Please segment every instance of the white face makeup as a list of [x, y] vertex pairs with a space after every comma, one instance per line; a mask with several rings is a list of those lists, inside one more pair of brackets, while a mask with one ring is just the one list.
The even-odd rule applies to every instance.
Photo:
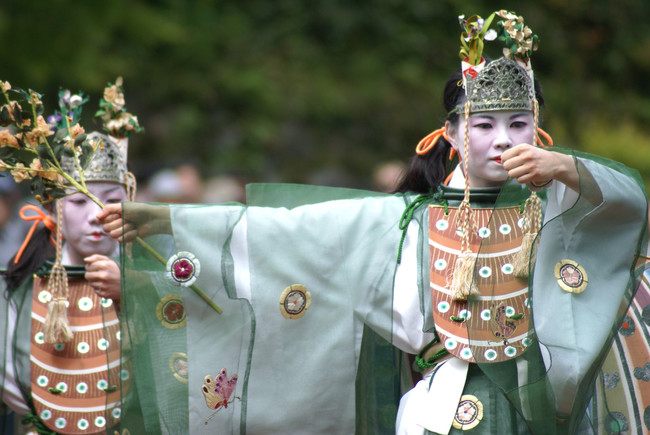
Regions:
[[[84, 265], [83, 259], [91, 254], [113, 255], [117, 247], [117, 241], [104, 232], [103, 227], [95, 217], [101, 208], [82, 193], [77, 193], [62, 199], [63, 225], [62, 230], [65, 241], [63, 248], [63, 263], [71, 265]], [[124, 186], [119, 184], [107, 182], [88, 182], [87, 186], [89, 191], [99, 199], [105, 205], [127, 201], [127, 194]]]
[[[503, 168], [501, 162], [501, 154], [508, 149], [520, 144], [532, 144], [534, 137], [534, 120], [531, 112], [523, 111], [496, 111], [492, 112], [479, 112], [469, 115], [469, 145], [468, 178], [470, 187], [500, 187], [507, 178], [507, 173]], [[460, 116], [457, 128], [447, 123], [448, 135], [453, 146], [462, 158], [463, 152], [465, 125], [464, 117]], [[464, 169], [464, 163], [459, 166]]]

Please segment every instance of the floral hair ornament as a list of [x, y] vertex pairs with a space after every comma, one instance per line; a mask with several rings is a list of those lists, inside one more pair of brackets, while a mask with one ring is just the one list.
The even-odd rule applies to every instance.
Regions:
[[[110, 83], [104, 88], [103, 96], [100, 100], [99, 105], [99, 110], [95, 113], [95, 117], [99, 118], [102, 122], [103, 128], [116, 143], [126, 159], [128, 155], [128, 138], [134, 133], [139, 133], [144, 132], [144, 128], [140, 126], [139, 122], [136, 116], [127, 111], [126, 106], [122, 77], [118, 77], [114, 84]], [[136, 192], [136, 181], [135, 177], [131, 172], [127, 172], [126, 177], [127, 195], [130, 201], [134, 201]]]

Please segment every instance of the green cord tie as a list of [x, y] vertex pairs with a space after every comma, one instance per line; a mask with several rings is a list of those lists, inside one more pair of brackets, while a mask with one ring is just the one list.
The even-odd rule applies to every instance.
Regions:
[[448, 204], [444, 197], [442, 190], [441, 190], [439, 186], [435, 193], [423, 194], [418, 195], [405, 209], [400, 219], [399, 228], [402, 232], [398, 250], [397, 264], [401, 264], [403, 244], [406, 236], [408, 227], [413, 217], [414, 212], [422, 205], [430, 199], [440, 204], [444, 207], [446, 216], [448, 213]]
[[402, 232], [399, 244], [398, 251], [397, 264], [401, 264], [402, 252], [403, 245], [407, 232], [408, 226], [412, 219], [415, 211], [430, 198], [430, 195], [420, 194], [407, 206], [402, 215], [400, 219], [399, 228]]

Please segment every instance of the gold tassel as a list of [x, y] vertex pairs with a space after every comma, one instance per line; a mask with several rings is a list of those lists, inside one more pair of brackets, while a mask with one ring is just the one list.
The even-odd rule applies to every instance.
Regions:
[[69, 341], [73, 338], [73, 334], [69, 326], [69, 322], [67, 314], [68, 298], [68, 280], [66, 270], [61, 264], [62, 248], [62, 205], [58, 201], [57, 208], [56, 249], [56, 254], [55, 263], [49, 277], [47, 289], [52, 296], [52, 300], [48, 304], [48, 313], [43, 326], [44, 342], [52, 344], [61, 343]]
[[476, 255], [468, 250], [457, 257], [454, 266], [452, 281], [450, 287], [452, 298], [455, 300], [467, 300], [470, 295], [474, 296], [479, 295], [478, 287], [476, 285], [473, 275], [476, 263]]
[[464, 198], [459, 207], [457, 217], [457, 221], [462, 232], [461, 247], [461, 253], [456, 259], [454, 266], [450, 287], [451, 295], [454, 300], [467, 300], [470, 295], [474, 296], [480, 294], [474, 278], [474, 271], [477, 259], [477, 255], [472, 252], [469, 245], [469, 239], [470, 231], [473, 229], [469, 199], [468, 150], [469, 146], [469, 118], [470, 104], [468, 100], [465, 105], [465, 128], [463, 158], [465, 171], [465, 185]]
[[[542, 206], [541, 201], [535, 192], [531, 192], [524, 205], [522, 229], [524, 233], [521, 248], [515, 255], [513, 259], [513, 264], [514, 274], [517, 278], [524, 279], [528, 279], [530, 271], [528, 266], [535, 263], [539, 242], [538, 234], [541, 229], [542, 223]], [[533, 144], [539, 143], [539, 131], [538, 127], [539, 121], [539, 104], [536, 98], [533, 101], [534, 133]]]
[[541, 227], [542, 214], [541, 211], [541, 201], [534, 191], [526, 201], [524, 206], [523, 221], [522, 229], [524, 233], [520, 250], [514, 255], [513, 263], [514, 275], [518, 278], [523, 279], [527, 279], [529, 275], [529, 265], [535, 263], [539, 242], [538, 234]]

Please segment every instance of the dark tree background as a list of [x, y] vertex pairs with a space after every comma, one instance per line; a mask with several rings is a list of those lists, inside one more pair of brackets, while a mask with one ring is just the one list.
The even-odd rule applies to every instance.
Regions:
[[[16, 87], [31, 88], [44, 94], [45, 105], [54, 111], [59, 87], [80, 91], [92, 97], [85, 110], [85, 129], [99, 128], [92, 117], [105, 84], [123, 76], [128, 109], [138, 116], [147, 133], [131, 138], [130, 161], [140, 180], [162, 166], [188, 161], [198, 165], [203, 175], [237, 174], [249, 181], [313, 182], [369, 188], [372, 171], [379, 163], [392, 159], [408, 160], [419, 139], [442, 124], [441, 89], [448, 74], [459, 65], [459, 14], [487, 16], [495, 8], [493, 0], [405, 0], [164, 0], [48, 1], [4, 0], [0, 6], [0, 35], [3, 56], [0, 77]], [[502, 1], [500, 8], [517, 11], [540, 38], [540, 50], [532, 56], [533, 66], [544, 87], [547, 105], [543, 124], [558, 144], [605, 155], [637, 168], [650, 181], [650, 33], [648, 29], [650, 2], [643, 0]], [[487, 55], [500, 56], [501, 45], [495, 41], [486, 48]]]

